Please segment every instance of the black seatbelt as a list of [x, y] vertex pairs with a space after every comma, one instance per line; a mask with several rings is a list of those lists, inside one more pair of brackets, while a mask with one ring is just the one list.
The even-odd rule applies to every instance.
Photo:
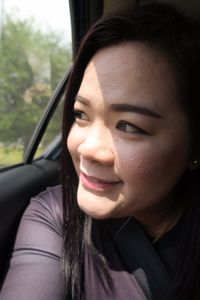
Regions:
[[171, 280], [170, 276], [159, 257], [154, 248], [148, 239], [143, 230], [136, 220], [132, 218], [127, 221], [125, 219], [117, 220], [109, 220], [109, 229], [118, 252], [125, 266], [127, 271], [134, 276], [140, 286], [148, 299], [157, 300], [163, 300], [171, 285]]

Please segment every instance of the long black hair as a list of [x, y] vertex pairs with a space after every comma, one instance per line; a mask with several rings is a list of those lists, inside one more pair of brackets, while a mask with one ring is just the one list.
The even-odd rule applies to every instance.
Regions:
[[[167, 56], [176, 75], [176, 82], [179, 95], [178, 101], [188, 116], [191, 134], [191, 159], [198, 159], [200, 154], [200, 50], [199, 34], [200, 24], [197, 18], [188, 18], [174, 8], [159, 4], [151, 4], [135, 8], [132, 12], [123, 12], [113, 13], [98, 20], [89, 30], [81, 42], [67, 86], [63, 120], [63, 143], [62, 166], [62, 177], [65, 244], [64, 265], [67, 295], [67, 299], [83, 299], [84, 271], [84, 251], [86, 244], [93, 254], [100, 276], [107, 276], [106, 262], [94, 247], [91, 237], [91, 218], [83, 213], [78, 206], [76, 199], [78, 180], [71, 157], [66, 145], [68, 135], [73, 122], [73, 109], [75, 98], [79, 89], [87, 64], [96, 52], [100, 49], [130, 41], [138, 41], [158, 50]], [[182, 192], [178, 194], [183, 196], [181, 200], [186, 207], [184, 215], [184, 233], [181, 240], [177, 258], [177, 271], [174, 277], [174, 299], [179, 300], [200, 299], [200, 197], [200, 174], [199, 170], [191, 171], [187, 170], [179, 187]]]

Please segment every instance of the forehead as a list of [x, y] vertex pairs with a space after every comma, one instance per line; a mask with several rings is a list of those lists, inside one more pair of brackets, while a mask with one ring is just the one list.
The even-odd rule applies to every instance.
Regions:
[[110, 101], [130, 101], [135, 103], [133, 104], [152, 105], [153, 109], [158, 109], [160, 112], [171, 109], [174, 105], [178, 105], [178, 101], [174, 101], [178, 96], [176, 85], [176, 80], [172, 66], [165, 55], [157, 50], [150, 47], [150, 46], [137, 42], [127, 42], [119, 45], [106, 48], [98, 51], [90, 61], [85, 71], [79, 92], [83, 96], [89, 99], [103, 99], [105, 102]]

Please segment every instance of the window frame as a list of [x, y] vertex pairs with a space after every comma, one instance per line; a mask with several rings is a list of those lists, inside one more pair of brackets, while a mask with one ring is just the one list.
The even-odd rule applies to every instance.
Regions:
[[[25, 150], [23, 162], [25, 164], [29, 164], [33, 161], [34, 157], [35, 154], [43, 136], [48, 125], [51, 119], [51, 118], [55, 111], [65, 91], [67, 80], [68, 80], [71, 69], [71, 67], [69, 67], [69, 68], [65, 73], [63, 77], [59, 83], [55, 91], [50, 99], [48, 104], [46, 108], [43, 113], [43, 114], [34, 131], [26, 150]], [[49, 151], [48, 157], [50, 160], [51, 156]]]

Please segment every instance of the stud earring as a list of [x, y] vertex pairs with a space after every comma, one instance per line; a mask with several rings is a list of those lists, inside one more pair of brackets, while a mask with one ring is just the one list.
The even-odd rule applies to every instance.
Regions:
[[189, 163], [188, 167], [190, 170], [194, 170], [199, 167], [199, 160], [197, 159], [195, 159]]

